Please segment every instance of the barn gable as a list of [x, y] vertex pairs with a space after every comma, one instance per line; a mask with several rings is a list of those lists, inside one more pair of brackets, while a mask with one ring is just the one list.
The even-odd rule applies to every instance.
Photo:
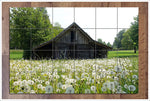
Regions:
[[[98, 42], [94, 40], [85, 32], [75, 23], [72, 23], [69, 27], [65, 29], [53, 39], [40, 45], [33, 49], [34, 57], [39, 56], [37, 57], [44, 58], [42, 57], [53, 58], [95, 58], [95, 56], [102, 57], [106, 57], [107, 55], [107, 50], [112, 48]], [[101, 51], [101, 55], [100, 52], [96, 51], [96, 49], [101, 50], [106, 50], [102, 52]], [[50, 50], [44, 52], [39, 50]]]

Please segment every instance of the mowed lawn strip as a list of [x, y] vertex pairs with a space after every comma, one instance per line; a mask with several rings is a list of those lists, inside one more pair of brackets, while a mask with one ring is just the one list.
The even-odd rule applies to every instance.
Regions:
[[[108, 58], [113, 58], [114, 57], [118, 58], [117, 57], [121, 58], [126, 57], [138, 57], [138, 50], [135, 54], [134, 51], [135, 50], [121, 50], [117, 51], [108, 51]], [[10, 59], [22, 59], [23, 57], [23, 50], [10, 50]]]
[[139, 52], [138, 51], [135, 53], [134, 54], [134, 50], [121, 50], [117, 51], [108, 51], [108, 58], [119, 57], [119, 58], [128, 57], [138, 57]]
[[23, 57], [23, 50], [10, 50], [10, 59], [22, 59]]

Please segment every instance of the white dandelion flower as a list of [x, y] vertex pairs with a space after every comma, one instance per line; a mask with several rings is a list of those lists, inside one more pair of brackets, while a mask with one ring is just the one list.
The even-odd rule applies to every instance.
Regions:
[[115, 69], [116, 72], [121, 72], [122, 71], [122, 67], [120, 66], [116, 66]]
[[128, 87], [127, 83], [126, 85], [125, 83], [124, 88], [126, 88], [127, 90]]
[[28, 82], [25, 80], [22, 81], [24, 85], [25, 84]]
[[138, 76], [136, 75], [132, 75], [133, 80], [134, 79], [138, 79]]
[[58, 75], [55, 76], [57, 80], [59, 78], [61, 77]]
[[66, 85], [62, 85], [62, 89], [66, 90], [65, 89], [67, 88]]
[[19, 92], [16, 94], [23, 94], [23, 92]]
[[107, 88], [105, 87], [103, 87], [101, 88], [102, 92], [106, 92], [107, 90]]
[[30, 92], [31, 88], [28, 86], [27, 85], [24, 89], [24, 92]]
[[117, 92], [122, 92], [122, 87], [120, 86], [117, 87]]
[[12, 84], [15, 86], [19, 85], [18, 84], [18, 82], [16, 81]]
[[45, 89], [44, 85], [41, 89], [44, 91]]
[[67, 88], [65, 93], [74, 93], [74, 88], [73, 87], [69, 87]]
[[31, 94], [35, 94], [35, 91], [33, 90], [30, 91]]
[[62, 83], [60, 81], [57, 85], [58, 88], [62, 88]]
[[51, 86], [46, 86], [45, 89], [46, 93], [53, 93], [53, 87]]
[[91, 86], [91, 90], [95, 92], [96, 91], [96, 87], [95, 86]]
[[61, 90], [60, 89], [56, 89], [56, 92], [60, 93]]
[[38, 84], [37, 87], [39, 89], [43, 88], [42, 87], [42, 84]]
[[104, 82], [106, 83], [103, 83], [103, 87], [107, 88], [108, 86], [108, 82]]
[[85, 93], [88, 94], [90, 94], [91, 93], [90, 89], [85, 89]]
[[135, 91], [136, 89], [137, 88], [133, 85], [129, 85], [128, 87], [129, 91]]
[[115, 85], [114, 82], [109, 82], [108, 87], [111, 91], [112, 90], [115, 89]]
[[48, 85], [51, 83], [48, 81], [46, 81], [45, 84]]
[[87, 81], [86, 84], [89, 85], [91, 83]]
[[34, 81], [30, 80], [28, 80], [28, 84], [31, 85], [35, 84], [34, 83]]

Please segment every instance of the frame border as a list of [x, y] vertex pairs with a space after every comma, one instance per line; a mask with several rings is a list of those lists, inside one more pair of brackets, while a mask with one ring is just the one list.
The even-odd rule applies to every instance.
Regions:
[[[2, 99], [148, 99], [148, 2], [2, 2]], [[9, 7], [138, 7], [139, 9], [139, 90], [138, 94], [10, 94], [9, 91], [9, 44]]]

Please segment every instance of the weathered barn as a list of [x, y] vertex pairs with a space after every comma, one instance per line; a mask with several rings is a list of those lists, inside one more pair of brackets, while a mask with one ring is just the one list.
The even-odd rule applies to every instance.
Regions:
[[44, 58], [51, 59], [49, 58], [58, 59], [78, 59], [88, 59], [99, 58], [103, 58], [107, 57], [107, 51], [112, 48], [108, 46], [98, 42], [94, 40], [83, 30], [74, 22], [69, 27], [65, 29], [59, 34], [54, 38], [51, 40], [40, 45], [33, 49], [33, 58], [36, 59], [40, 59]]

